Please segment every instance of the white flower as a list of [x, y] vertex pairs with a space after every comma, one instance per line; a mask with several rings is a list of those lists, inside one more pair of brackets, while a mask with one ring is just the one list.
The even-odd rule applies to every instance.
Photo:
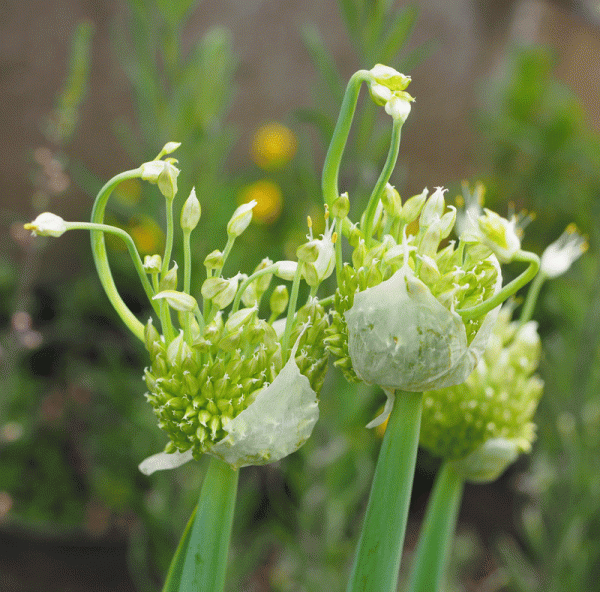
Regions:
[[570, 267], [588, 248], [588, 244], [586, 240], [578, 231], [574, 224], [570, 224], [559, 238], [548, 246], [543, 253], [541, 259], [541, 271], [547, 278], [553, 278], [564, 274]]
[[467, 228], [462, 232], [460, 239], [469, 242], [480, 242], [489, 248], [497, 257], [501, 263], [508, 263], [512, 261], [514, 257], [521, 247], [521, 242], [519, 237], [520, 231], [517, 218], [513, 216], [510, 221], [494, 212], [484, 207], [484, 214], [480, 215], [476, 218], [468, 211], [468, 217]]
[[61, 217], [49, 212], [45, 212], [38, 215], [36, 219], [32, 222], [24, 225], [24, 229], [31, 230], [34, 235], [60, 237], [67, 229], [66, 222]]

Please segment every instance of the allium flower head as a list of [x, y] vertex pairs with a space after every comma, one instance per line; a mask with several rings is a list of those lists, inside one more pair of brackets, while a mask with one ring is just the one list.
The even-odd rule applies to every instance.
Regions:
[[[367, 238], [359, 234], [352, 258], [352, 265], [345, 265], [340, 275], [341, 280], [335, 299], [335, 308], [327, 342], [329, 349], [339, 359], [334, 363], [343, 370], [347, 378], [375, 384], [389, 390], [421, 391], [459, 383], [465, 380], [480, 358], [494, 322], [495, 312], [465, 322], [456, 311], [482, 303], [498, 292], [501, 286], [501, 275], [497, 260], [488, 247], [479, 243], [450, 242], [440, 250], [439, 246], [453, 228], [456, 215], [454, 209], [446, 210], [442, 188], [425, 200], [426, 193], [411, 199], [406, 205], [414, 210], [417, 198], [420, 228], [416, 235], [407, 236], [402, 209], [396, 218], [390, 218], [384, 211], [375, 230], [378, 235], [368, 243]], [[382, 229], [389, 229], [389, 234], [383, 234]]]
[[521, 325], [511, 319], [511, 306], [505, 306], [499, 314], [483, 356], [465, 382], [448, 388], [434, 390], [424, 393], [422, 424], [420, 444], [434, 455], [457, 462], [457, 468], [471, 481], [494, 480], [519, 453], [529, 451], [535, 435], [535, 427], [531, 420], [543, 390], [543, 382], [535, 373], [539, 362], [541, 346], [536, 323], [531, 321]]

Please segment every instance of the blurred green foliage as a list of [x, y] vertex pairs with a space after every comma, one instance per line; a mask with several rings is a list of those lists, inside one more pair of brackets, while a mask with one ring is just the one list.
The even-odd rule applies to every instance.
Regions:
[[594, 590], [600, 576], [600, 259], [598, 252], [600, 217], [600, 135], [590, 127], [579, 99], [554, 74], [555, 59], [552, 49], [541, 47], [515, 49], [508, 63], [505, 77], [487, 87], [488, 108], [481, 117], [482, 129], [487, 145], [482, 161], [487, 172], [488, 200], [494, 205], [501, 199], [508, 199], [535, 212], [536, 218], [526, 232], [526, 242], [534, 245], [538, 252], [561, 233], [568, 222], [573, 221], [590, 237], [590, 249], [566, 276], [548, 282], [543, 289], [534, 318], [539, 319], [544, 353], [540, 370], [546, 384], [536, 419], [539, 435], [529, 469], [517, 482], [525, 506], [519, 520], [522, 530], [520, 542], [504, 536], [499, 545], [501, 560], [506, 565], [509, 582], [504, 589], [516, 592]]

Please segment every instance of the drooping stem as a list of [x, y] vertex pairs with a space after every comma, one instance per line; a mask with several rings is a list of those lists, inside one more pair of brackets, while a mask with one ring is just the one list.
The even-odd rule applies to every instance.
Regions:
[[339, 171], [342, 157], [348, 137], [357, 103], [361, 84], [370, 79], [370, 73], [365, 70], [359, 70], [349, 80], [338, 118], [324, 163], [322, 178], [322, 187], [324, 202], [331, 207], [334, 201], [339, 197], [338, 182]]
[[390, 146], [387, 158], [381, 173], [371, 194], [367, 207], [365, 217], [365, 226], [363, 230], [366, 242], [370, 242], [375, 214], [379, 200], [390, 178], [396, 164], [401, 140], [401, 131], [404, 121], [398, 119], [394, 119]]
[[414, 393], [398, 391], [380, 450], [362, 530], [348, 586], [347, 592], [396, 592], [398, 575], [403, 546], [415, 467], [420, 428], [422, 401], [422, 393]]
[[439, 592], [449, 560], [451, 547], [464, 487], [464, 480], [452, 467], [450, 462], [445, 462], [441, 467], [437, 475], [432, 493], [428, 503], [427, 511], [421, 531], [409, 582], [408, 592]]
[[[96, 230], [91, 230], [91, 246], [95, 264], [102, 285], [112, 305], [132, 333], [143, 342], [144, 338], [144, 326], [134, 315], [122, 299], [116, 287], [108, 261], [104, 235], [104, 231]], [[118, 174], [108, 181], [101, 189], [97, 196], [92, 210], [91, 223], [103, 224], [106, 205], [111, 194], [117, 185], [123, 181], [141, 177], [142, 169], [138, 168]]]
[[65, 222], [67, 230], [83, 229], [84, 230], [97, 230], [118, 236], [124, 241], [147, 296], [156, 313], [159, 314], [159, 308], [156, 302], [152, 299], [155, 293], [151, 285], [147, 275], [144, 269], [143, 264], [132, 237], [123, 229], [109, 225], [87, 222]]
[[223, 592], [224, 588], [228, 554], [238, 483], [239, 471], [234, 470], [227, 464], [215, 458], [211, 459], [200, 493], [195, 519], [189, 537], [178, 588], [172, 588], [181, 592], [188, 592], [194, 590], [205, 592]]
[[518, 251], [514, 258], [515, 261], [525, 262], [529, 264], [526, 270], [511, 282], [505, 286], [496, 294], [482, 303], [472, 307], [461, 309], [455, 311], [466, 321], [482, 316], [501, 304], [525, 285], [537, 274], [540, 266], [540, 259], [536, 254], [525, 251]]

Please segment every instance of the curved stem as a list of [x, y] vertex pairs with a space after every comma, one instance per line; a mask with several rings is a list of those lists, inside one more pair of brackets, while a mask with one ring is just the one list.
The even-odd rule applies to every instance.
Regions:
[[[104, 232], [99, 230], [91, 230], [91, 246], [95, 264], [102, 285], [111, 303], [119, 315], [131, 331], [143, 342], [144, 338], [144, 326], [135, 316], [123, 301], [116, 287], [108, 261], [104, 236]], [[114, 188], [123, 181], [140, 177], [143, 172], [140, 168], [118, 174], [107, 182], [101, 189], [96, 198], [92, 211], [91, 219], [92, 223], [103, 224], [106, 204]]]
[[272, 264], [254, 273], [243, 281], [238, 289], [233, 304], [232, 309], [232, 313], [236, 313], [239, 308], [240, 302], [243, 294], [246, 289], [254, 279], [263, 275], [274, 274], [278, 269], [278, 264]]
[[121, 238], [126, 244], [128, 251], [133, 262], [146, 294], [156, 313], [159, 314], [159, 308], [156, 302], [152, 299], [155, 293], [149, 281], [146, 273], [144, 269], [143, 264], [132, 237], [123, 229], [109, 225], [87, 222], [66, 222], [67, 230], [74, 230], [78, 229], [87, 230], [99, 230], [103, 232], [115, 235]]
[[415, 467], [420, 428], [422, 401], [422, 393], [415, 393], [399, 391], [398, 390], [380, 451], [362, 530], [348, 587], [346, 592], [396, 592], [398, 575], [403, 546]]
[[386, 185], [390, 178], [396, 164], [400, 146], [402, 126], [404, 122], [394, 118], [390, 146], [385, 164], [373, 190], [368, 203], [365, 216], [365, 226], [363, 230], [366, 242], [370, 242], [375, 214], [380, 197]]
[[322, 187], [324, 202], [331, 207], [339, 195], [338, 186], [338, 179], [341, 160], [348, 137], [358, 99], [361, 83], [370, 80], [370, 73], [365, 70], [359, 70], [349, 80], [338, 118], [325, 160], [322, 176]]
[[173, 204], [173, 199], [166, 199], [166, 227], [167, 229], [165, 243], [165, 248], [162, 265], [161, 278], [165, 276], [168, 272], [169, 268], [172, 250], [174, 237]]
[[520, 275], [511, 282], [505, 286], [496, 294], [484, 302], [475, 306], [455, 311], [460, 315], [464, 321], [476, 318], [482, 316], [501, 304], [531, 280], [538, 272], [540, 265], [540, 260], [538, 256], [533, 253], [524, 251], [518, 251], [513, 260], [530, 263], [528, 268]]
[[187, 592], [193, 590], [205, 592], [223, 592], [224, 588], [229, 545], [237, 492], [239, 471], [235, 471], [227, 464], [212, 457], [201, 489], [195, 518], [188, 542], [178, 592]]
[[451, 547], [464, 487], [464, 480], [453, 469], [450, 462], [445, 462], [437, 474], [434, 487], [427, 507], [427, 511], [421, 531], [413, 565], [407, 592], [438, 592], [440, 588], [448, 563]]
[[541, 288], [545, 280], [547, 279], [545, 274], [541, 271], [540, 271], [533, 280], [528, 290], [525, 302], [522, 309], [519, 321], [519, 325], [523, 325], [531, 319]]

